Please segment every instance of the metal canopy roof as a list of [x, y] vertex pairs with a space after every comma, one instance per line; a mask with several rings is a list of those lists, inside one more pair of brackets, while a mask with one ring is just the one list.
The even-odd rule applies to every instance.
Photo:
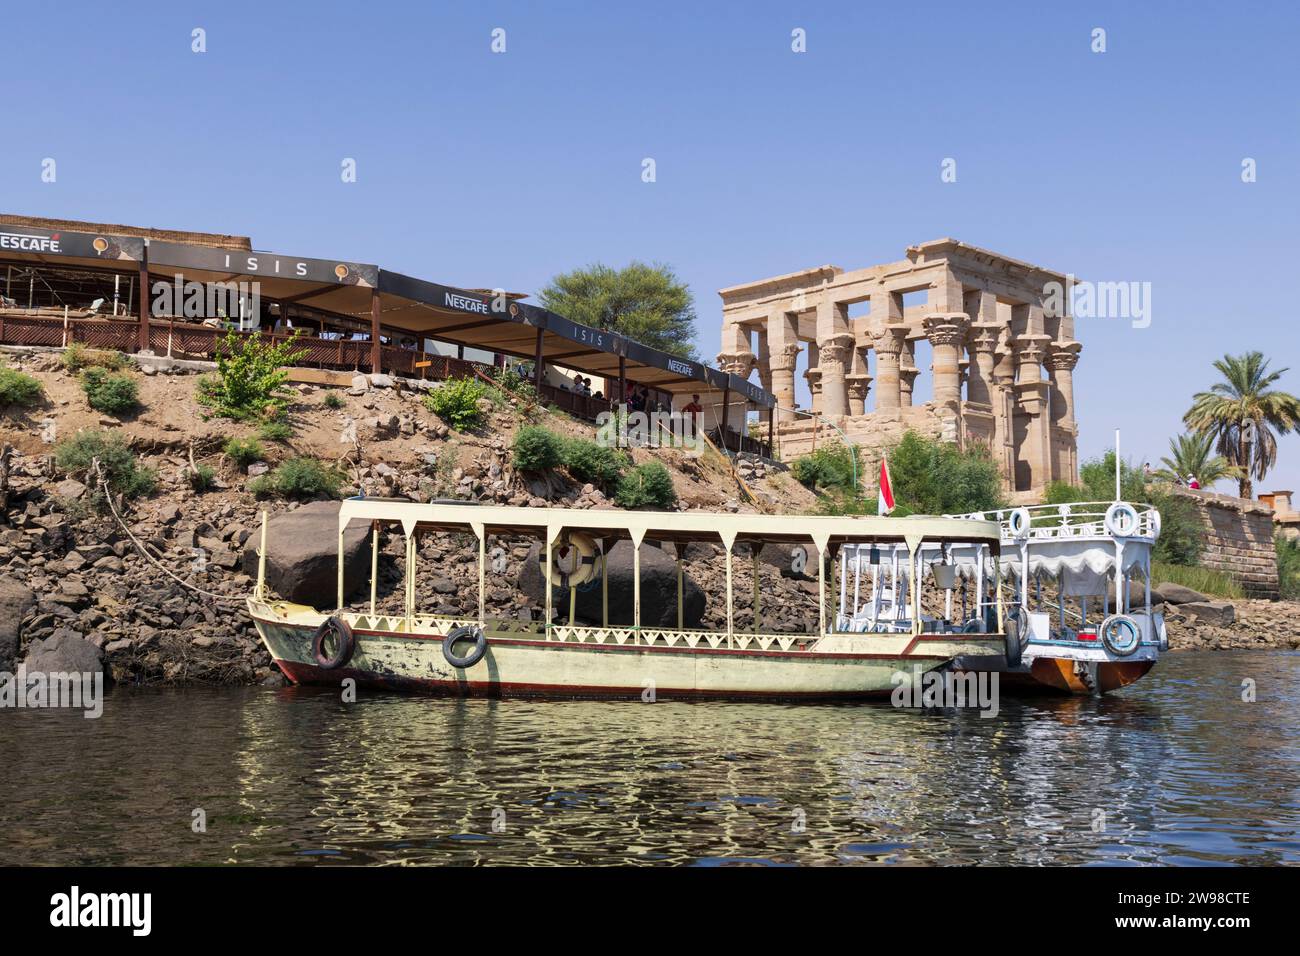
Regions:
[[373, 297], [377, 292], [381, 323], [384, 328], [526, 359], [536, 358], [538, 329], [542, 330], [542, 354], [546, 362], [607, 378], [618, 378], [621, 357], [631, 381], [673, 393], [720, 393], [727, 389], [757, 408], [773, 408], [775, 397], [760, 387], [733, 374], [654, 349], [619, 334], [578, 324], [547, 309], [517, 301], [518, 295], [452, 287], [386, 270], [372, 264], [288, 256], [270, 252], [92, 232], [59, 231], [32, 225], [13, 225], [20, 217], [6, 217], [0, 228], [0, 261], [123, 271], [140, 267], [146, 256], [152, 282], [161, 281], [160, 272], [196, 283], [257, 281], [262, 298], [370, 321]]

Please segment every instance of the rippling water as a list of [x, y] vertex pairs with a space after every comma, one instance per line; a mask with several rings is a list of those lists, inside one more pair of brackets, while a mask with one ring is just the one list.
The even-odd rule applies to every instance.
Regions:
[[[902, 712], [885, 705], [832, 706], [695, 703], [471, 702], [375, 695], [344, 706], [333, 692], [309, 689], [113, 691], [99, 720], [53, 711], [0, 711], [0, 864], [327, 863], [607, 864], [1300, 863], [1300, 749], [1300, 654], [1288, 652], [1174, 653], [1138, 685], [1104, 699], [1004, 700], [994, 720], [969, 712]], [[1257, 682], [1257, 702], [1242, 702], [1242, 680]], [[192, 832], [194, 809], [206, 812], [207, 833]], [[1106, 814], [1104, 831], [1093, 829], [1098, 810]]]

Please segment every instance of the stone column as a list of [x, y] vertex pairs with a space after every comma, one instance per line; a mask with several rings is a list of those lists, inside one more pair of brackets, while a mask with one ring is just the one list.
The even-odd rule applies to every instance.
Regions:
[[768, 360], [771, 382], [771, 389], [778, 403], [777, 415], [778, 421], [788, 421], [794, 418], [792, 410], [796, 405], [795, 388], [795, 372], [800, 346], [797, 336], [797, 324], [793, 317], [782, 311], [776, 311], [769, 315], [767, 323]]
[[972, 326], [972, 336], [970, 342], [973, 359], [971, 366], [967, 397], [970, 402], [992, 405], [994, 401], [992, 393], [992, 384], [994, 380], [995, 349], [997, 345], [999, 326], [994, 323], [979, 322]]
[[1015, 373], [1014, 354], [1007, 329], [1003, 326], [999, 331], [995, 348], [991, 396], [994, 415], [994, 456], [1003, 478], [1003, 489], [1009, 492], [1015, 490], [1015, 460], [1012, 425]]
[[1042, 375], [1042, 364], [1050, 336], [1039, 333], [1018, 336], [1016, 341], [1019, 348], [1016, 389], [1019, 410], [1029, 418], [1024, 458], [1029, 463], [1030, 477], [1030, 489], [1041, 489], [1052, 479], [1049, 410], [1046, 406], [1049, 386]]
[[804, 374], [808, 384], [810, 393], [810, 411], [818, 415], [822, 414], [822, 373], [820, 368], [813, 367], [806, 370]]
[[829, 417], [844, 416], [849, 410], [845, 376], [854, 338], [848, 320], [846, 307], [830, 299], [826, 299], [817, 306], [817, 343], [819, 350], [819, 366], [821, 370], [822, 414]]
[[934, 399], [936, 407], [947, 408], [955, 412], [960, 411], [961, 387], [959, 361], [959, 352], [964, 339], [968, 319], [964, 312], [930, 313], [923, 320], [933, 351], [934, 383]]
[[899, 368], [901, 407], [912, 407], [914, 402], [914, 384], [920, 370], [911, 364]]
[[1074, 403], [1072, 373], [1077, 364], [1082, 345], [1076, 341], [1059, 341], [1050, 343], [1048, 350], [1054, 384], [1052, 418], [1056, 424], [1070, 425], [1074, 423]]
[[865, 403], [869, 390], [872, 377], [867, 370], [867, 362], [864, 348], [855, 346], [852, 350], [852, 359], [849, 372], [846, 377], [849, 402], [849, 416], [861, 416], [865, 414]]
[[900, 356], [906, 336], [906, 328], [901, 325], [888, 325], [876, 331], [873, 342], [877, 357], [877, 411], [894, 411], [901, 407]]

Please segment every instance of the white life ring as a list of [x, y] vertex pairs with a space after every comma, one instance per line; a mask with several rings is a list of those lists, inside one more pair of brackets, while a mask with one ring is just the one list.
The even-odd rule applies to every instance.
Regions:
[[1014, 538], [1021, 538], [1028, 536], [1031, 525], [1031, 518], [1028, 510], [1022, 507], [1012, 510], [1008, 517], [1008, 528]]
[[1159, 537], [1162, 526], [1162, 519], [1159, 511], [1155, 509], [1152, 509], [1152, 538], [1154, 539]]
[[1130, 537], [1137, 533], [1140, 522], [1136, 509], [1130, 504], [1123, 502], [1115, 502], [1109, 506], [1105, 514], [1104, 523], [1106, 532], [1115, 537]]
[[552, 548], [551, 568], [547, 569], [544, 551], [539, 554], [539, 564], [548, 584], [565, 588], [580, 586], [595, 577], [597, 566], [597, 553], [596, 542], [590, 535], [580, 532], [569, 532], [561, 544]]
[[1135, 653], [1141, 644], [1142, 632], [1140, 626], [1132, 617], [1122, 614], [1112, 614], [1104, 620], [1098, 630], [1098, 634], [1104, 646], [1109, 652], [1118, 657], [1128, 657]]

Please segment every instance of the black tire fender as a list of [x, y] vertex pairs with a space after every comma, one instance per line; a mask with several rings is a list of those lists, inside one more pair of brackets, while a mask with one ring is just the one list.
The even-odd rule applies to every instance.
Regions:
[[1022, 649], [1019, 620], [1015, 617], [1007, 616], [1004, 622], [1004, 643], [1006, 663], [1009, 668], [1018, 668], [1022, 660]]
[[[487, 639], [481, 627], [471, 625], [454, 628], [442, 641], [443, 656], [452, 667], [463, 669], [471, 668], [482, 659], [487, 649]], [[457, 656], [454, 651], [454, 646], [458, 643], [469, 640], [474, 641], [474, 648], [466, 656]]]
[[[315, 632], [312, 643], [313, 656], [320, 667], [327, 670], [332, 670], [342, 667], [350, 661], [355, 650], [355, 639], [350, 625], [340, 616], [334, 615], [322, 622]], [[337, 647], [333, 657], [326, 657], [324, 646], [325, 639], [332, 631], [336, 636]]]

